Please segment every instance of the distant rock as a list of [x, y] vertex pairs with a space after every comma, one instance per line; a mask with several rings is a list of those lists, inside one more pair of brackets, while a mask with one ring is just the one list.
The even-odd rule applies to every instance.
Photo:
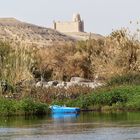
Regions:
[[42, 81], [37, 82], [35, 86], [38, 87], [51, 88], [55, 87], [53, 88], [64, 88], [66, 89], [76, 86], [88, 87], [93, 89], [97, 87], [103, 86], [105, 84], [96, 81], [92, 81], [84, 78], [78, 77], [72, 77], [70, 81], [68, 82], [60, 81], [54, 80], [56, 81], [41, 82]]
[[50, 81], [49, 80], [48, 85], [53, 86], [57, 86], [58, 82], [59, 81]]
[[72, 77], [70, 81], [71, 82], [91, 82], [91, 80], [79, 77]]

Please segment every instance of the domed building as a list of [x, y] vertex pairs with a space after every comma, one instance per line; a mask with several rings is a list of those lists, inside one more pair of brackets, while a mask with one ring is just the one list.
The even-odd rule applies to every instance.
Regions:
[[54, 21], [53, 26], [54, 29], [58, 31], [66, 33], [77, 32], [84, 32], [84, 22], [85, 21], [81, 20], [80, 14], [74, 14], [72, 20], [73, 21], [67, 21], [63, 22], [59, 21], [55, 22], [57, 21]]

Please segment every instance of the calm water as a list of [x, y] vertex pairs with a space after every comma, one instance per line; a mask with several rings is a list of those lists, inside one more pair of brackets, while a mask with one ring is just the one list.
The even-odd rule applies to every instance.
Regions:
[[79, 115], [72, 114], [62, 115], [56, 115], [41, 117], [40, 118], [36, 117], [27, 117], [29, 118], [21, 117], [0, 118], [0, 140], [140, 140], [140, 113], [116, 113], [108, 114], [88, 112], [89, 113], [82, 113]]

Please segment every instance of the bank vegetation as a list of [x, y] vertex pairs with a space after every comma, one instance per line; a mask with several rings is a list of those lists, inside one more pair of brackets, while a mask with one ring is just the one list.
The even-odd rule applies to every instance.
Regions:
[[[59, 104], [65, 104], [71, 106], [78, 106], [84, 109], [104, 110], [108, 110], [116, 108], [121, 110], [126, 109], [131, 109], [129, 110], [138, 109], [139, 111], [140, 98], [139, 100], [140, 92], [140, 35], [138, 31], [136, 35], [130, 34], [126, 29], [122, 29], [113, 32], [108, 36], [102, 39], [97, 40], [91, 39], [84, 41], [80, 41], [76, 43], [72, 44], [59, 45], [55, 44], [51, 47], [45, 48], [31, 47], [26, 45], [21, 42], [16, 44], [6, 41], [7, 42], [0, 41], [0, 80], [1, 84], [0, 93], [0, 98], [1, 106], [0, 110], [1, 114], [15, 114], [11, 112], [19, 112], [22, 114], [39, 114], [38, 112], [46, 113], [45, 109], [47, 108], [47, 105], [56, 103]], [[106, 84], [104, 86], [96, 89], [93, 89], [86, 87], [75, 86], [68, 89], [60, 88], [51, 88], [47, 89], [43, 88], [37, 88], [36, 86], [32, 86], [37, 82], [43, 79], [45, 81], [57, 80], [62, 81], [69, 81], [71, 77], [80, 77], [92, 80], [93, 81], [97, 80]], [[30, 104], [26, 104], [30, 99], [34, 109], [32, 110]], [[12, 105], [14, 107], [11, 109]]]

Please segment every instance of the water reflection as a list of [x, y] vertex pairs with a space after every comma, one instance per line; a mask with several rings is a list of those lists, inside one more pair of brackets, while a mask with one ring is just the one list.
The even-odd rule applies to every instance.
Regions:
[[6, 117], [0, 118], [0, 139], [4, 140], [5, 139], [10, 140], [8, 139], [17, 140], [28, 139], [31, 140], [50, 140], [60, 140], [58, 139], [65, 140], [73, 139], [82, 140], [88, 139], [107, 140], [105, 139], [112, 140], [120, 140], [137, 139], [135, 138], [140, 139], [140, 112], [135, 112], [131, 113], [127, 112], [121, 113], [105, 113], [85, 112], [87, 113], [75, 114], [54, 114], [46, 116], [38, 117]]
[[74, 120], [80, 115], [76, 113], [54, 113], [50, 116], [55, 120], [67, 120], [65, 121], [69, 120], [72, 121], [70, 120]]

